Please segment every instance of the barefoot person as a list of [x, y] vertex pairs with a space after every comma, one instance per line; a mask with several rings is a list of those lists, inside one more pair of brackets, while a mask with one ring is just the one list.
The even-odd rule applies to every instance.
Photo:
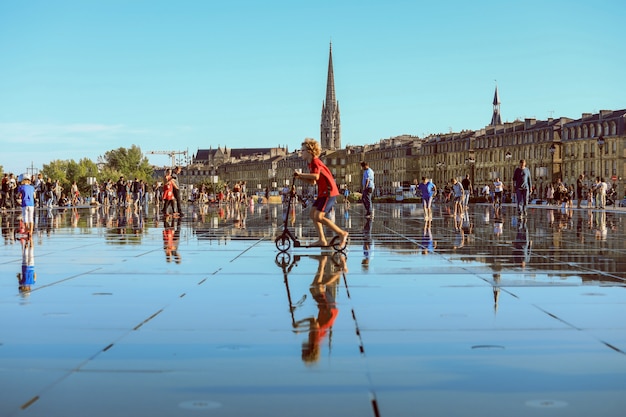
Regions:
[[323, 228], [324, 225], [330, 228], [338, 237], [340, 242], [339, 247], [343, 248], [346, 244], [348, 236], [348, 232], [341, 229], [331, 220], [325, 216], [332, 210], [335, 203], [336, 198], [339, 194], [338, 188], [332, 174], [325, 164], [319, 158], [321, 152], [321, 148], [318, 142], [310, 138], [306, 138], [302, 144], [302, 157], [308, 164], [310, 173], [301, 173], [297, 171], [294, 172], [294, 177], [299, 178], [311, 184], [317, 183], [318, 187], [318, 196], [311, 208], [310, 213], [310, 217], [313, 222], [319, 238], [318, 241], [314, 242], [311, 246], [328, 246], [328, 241], [325, 236]]

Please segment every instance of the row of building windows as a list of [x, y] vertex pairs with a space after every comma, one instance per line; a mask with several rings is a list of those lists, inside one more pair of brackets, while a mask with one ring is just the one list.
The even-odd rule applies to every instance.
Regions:
[[[526, 159], [531, 171], [538, 181], [555, 181], [558, 177], [568, 183], [573, 183], [579, 174], [608, 176], [620, 181], [625, 172], [625, 110], [613, 111], [603, 111], [595, 115], [585, 114], [578, 120], [564, 118], [539, 121], [528, 119], [497, 126], [489, 126], [481, 130], [435, 135], [422, 138], [407, 135], [383, 140], [376, 144], [350, 147], [327, 152], [322, 157], [331, 170], [339, 185], [359, 187], [361, 175], [360, 161], [367, 160], [376, 173], [378, 186], [391, 191], [398, 184], [406, 185], [423, 176], [436, 179], [439, 183], [449, 181], [452, 177], [461, 178], [470, 173], [476, 186], [487, 183], [498, 177], [509, 182], [519, 159]], [[246, 181], [251, 184], [280, 183], [290, 179], [294, 169], [307, 169], [297, 150], [288, 154], [242, 161], [231, 161], [209, 169], [203, 167], [188, 170], [188, 174], [198, 180], [216, 174], [225, 182]], [[605, 141], [600, 154], [598, 139], [601, 134]]]

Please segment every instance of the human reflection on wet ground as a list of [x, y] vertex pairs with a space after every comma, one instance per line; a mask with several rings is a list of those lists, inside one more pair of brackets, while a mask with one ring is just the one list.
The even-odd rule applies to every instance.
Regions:
[[[302, 345], [302, 360], [307, 363], [314, 363], [320, 359], [322, 342], [328, 338], [329, 350], [332, 336], [332, 327], [339, 312], [336, 301], [339, 286], [343, 274], [347, 273], [345, 254], [341, 252], [336, 252], [332, 254], [310, 255], [294, 255], [292, 260], [291, 255], [284, 253], [277, 255], [276, 261], [283, 271], [293, 329], [297, 333], [304, 331], [308, 333], [307, 339]], [[317, 313], [302, 313], [307, 299], [306, 292], [297, 302], [292, 300], [292, 291], [289, 284], [289, 273], [300, 262], [303, 257], [319, 262], [312, 281], [309, 286], [309, 292], [317, 308]], [[302, 315], [296, 319], [296, 314]]]
[[[294, 249], [280, 255], [273, 240], [282, 229], [282, 206], [258, 204], [251, 206], [189, 206], [184, 219], [165, 219], [151, 206], [147, 210], [91, 208], [37, 210], [32, 247], [18, 239], [19, 212], [0, 212], [4, 245], [0, 245], [0, 325], [0, 416], [197, 415], [198, 410], [223, 415], [310, 415], [437, 416], [514, 415], [621, 416], [626, 405], [626, 331], [625, 314], [626, 247], [624, 209], [595, 210], [532, 206], [528, 218], [520, 221], [511, 205], [495, 210], [489, 205], [472, 205], [467, 213], [454, 216], [451, 208], [435, 206], [433, 219], [425, 223], [420, 205], [402, 204], [376, 205], [374, 219], [364, 219], [362, 205], [338, 206], [334, 221], [351, 234], [346, 255], [314, 249]], [[24, 264], [34, 268], [36, 251], [37, 279], [25, 296], [14, 279]], [[299, 205], [289, 227], [303, 239], [316, 235]]]

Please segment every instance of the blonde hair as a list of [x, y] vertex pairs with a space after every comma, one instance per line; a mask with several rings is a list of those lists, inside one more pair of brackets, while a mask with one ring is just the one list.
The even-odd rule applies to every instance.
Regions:
[[310, 152], [313, 156], [318, 157], [321, 153], [321, 147], [319, 143], [314, 139], [310, 138], [305, 138], [303, 142], [302, 143], [302, 147], [306, 150]]

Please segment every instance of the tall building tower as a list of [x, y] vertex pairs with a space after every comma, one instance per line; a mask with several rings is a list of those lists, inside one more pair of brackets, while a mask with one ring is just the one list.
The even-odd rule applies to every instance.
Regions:
[[500, 112], [500, 102], [498, 90], [497, 85], [496, 85], [494, 97], [493, 102], [493, 112], [492, 119], [490, 125], [493, 126], [501, 125], [502, 123]]
[[321, 117], [321, 123], [320, 142], [323, 150], [334, 150], [341, 149], [340, 111], [338, 103], [335, 95], [334, 76], [332, 58], [332, 42], [330, 46], [327, 81], [326, 98], [323, 103]]

